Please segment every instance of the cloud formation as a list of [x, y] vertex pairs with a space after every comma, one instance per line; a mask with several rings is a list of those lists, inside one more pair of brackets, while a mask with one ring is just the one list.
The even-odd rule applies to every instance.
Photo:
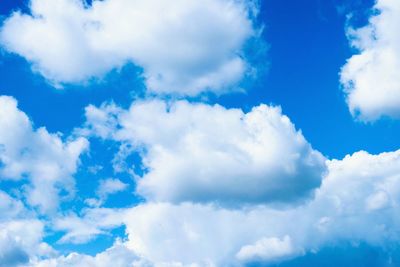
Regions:
[[[362, 151], [346, 157], [342, 160], [333, 160], [328, 162], [328, 172], [314, 198], [307, 204], [286, 209], [275, 209], [270, 207], [255, 205], [242, 209], [230, 209], [199, 203], [174, 204], [170, 203], [147, 203], [114, 212], [93, 209], [93, 214], [100, 214], [109, 222], [118, 217], [125, 224], [128, 237], [124, 245], [131, 250], [133, 255], [140, 255], [143, 261], [150, 265], [137, 265], [141, 266], [245, 266], [252, 263], [276, 263], [309, 253], [318, 251], [324, 247], [345, 244], [356, 246], [361, 243], [382, 247], [388, 250], [400, 240], [400, 227], [397, 213], [400, 201], [400, 175], [400, 151], [372, 155]], [[111, 225], [103, 225], [92, 215], [81, 219], [101, 229], [105, 229]]]
[[[30, 266], [103, 266], [117, 257], [119, 266], [245, 266], [255, 263], [279, 263], [332, 245], [365, 243], [390, 249], [390, 245], [400, 241], [400, 226], [396, 216], [400, 200], [400, 151], [372, 155], [362, 151], [342, 159], [328, 161], [311, 147], [279, 108], [261, 105], [246, 113], [239, 109], [228, 109], [217, 105], [197, 104], [181, 101], [169, 103], [158, 100], [135, 101], [127, 111], [113, 104], [86, 107], [86, 126], [77, 133], [113, 140], [140, 152], [145, 170], [138, 179], [138, 192], [148, 198], [147, 202], [123, 209], [89, 208], [82, 210], [79, 216], [71, 212], [52, 219], [50, 223], [51, 230], [65, 233], [59, 243], [85, 243], [122, 225], [126, 227], [126, 239], [117, 242], [113, 247], [95, 256], [73, 253], [66, 256], [55, 256], [54, 251], [42, 241], [44, 224], [26, 211], [23, 204], [4, 193], [0, 193], [3, 231], [0, 242], [6, 244], [8, 249], [2, 260], [10, 265], [29, 262]], [[38, 130], [33, 130], [30, 120], [17, 107], [14, 98], [1, 97], [4, 112], [29, 130], [12, 132], [29, 134], [29, 140], [35, 140]], [[158, 168], [166, 175], [157, 177], [157, 183], [168, 182], [169, 190], [167, 197], [162, 189], [149, 187], [144, 191], [141, 183]], [[7, 168], [12, 150], [3, 149], [3, 168], [10, 179], [22, 179], [18, 174], [25, 168]], [[274, 198], [265, 184], [275, 185], [283, 196], [286, 206], [270, 205], [270, 202], [282, 201], [282, 196]], [[17, 229], [26, 229], [26, 223], [38, 226], [34, 236]], [[254, 198], [247, 186], [254, 189], [258, 184], [262, 193]], [[13, 147], [6, 137], [2, 136], [3, 147]], [[308, 178], [318, 182], [304, 188]], [[189, 164], [192, 173], [180, 168]], [[166, 154], [169, 164], [160, 164]], [[301, 179], [303, 187], [297, 187], [296, 179]], [[200, 190], [202, 198], [197, 198], [194, 190]], [[208, 177], [215, 177], [206, 183], [201, 183]], [[193, 191], [187, 198], [186, 190]], [[297, 205], [306, 196], [307, 201]], [[238, 174], [247, 173], [244, 179]], [[205, 167], [207, 175], [201, 176]], [[65, 144], [57, 138], [57, 144]], [[182, 166], [173, 164], [183, 161]], [[48, 157], [43, 162], [52, 162]], [[4, 118], [1, 125], [7, 125]], [[241, 178], [244, 182], [238, 186]], [[143, 192], [152, 192], [150, 196]]]
[[230, 90], [250, 70], [243, 54], [243, 48], [247, 41], [258, 34], [254, 26], [253, 19], [257, 12], [257, 5], [255, 1], [239, 0], [208, 0], [200, 2], [193, 0], [162, 1], [158, 0], [141, 1], [119, 0], [93, 1], [89, 7], [80, 0], [30, 0], [30, 14], [15, 12], [5, 21], [0, 31], [0, 42], [6, 49], [23, 57], [33, 64], [33, 69], [55, 84], [72, 83], [79, 83], [104, 76], [109, 71], [120, 68], [127, 63], [132, 63], [142, 68], [147, 89], [154, 93], [176, 93], [182, 95], [196, 95], [203, 91], [212, 91], [220, 93]]
[[74, 184], [73, 174], [76, 172], [79, 161], [79, 156], [88, 148], [88, 141], [84, 138], [69, 139], [65, 143], [59, 134], [51, 134], [44, 128], [34, 129], [30, 120], [27, 115], [18, 109], [16, 100], [12, 97], [0, 96], [0, 180], [28, 180], [29, 184], [23, 187], [27, 202], [32, 206], [38, 207], [43, 213], [53, 212], [58, 208], [58, 204], [62, 194], [66, 195], [74, 193]]
[[103, 105], [100, 109], [90, 105], [86, 110], [87, 131], [104, 138], [108, 138], [131, 146], [131, 150], [141, 151], [144, 173], [137, 180], [137, 193], [152, 201], [166, 201], [175, 203], [186, 202], [213, 202], [223, 205], [239, 205], [253, 203], [291, 203], [307, 199], [320, 184], [322, 175], [325, 169], [325, 159], [320, 153], [312, 149], [303, 136], [294, 126], [286, 116], [282, 115], [280, 108], [263, 105], [254, 108], [246, 114], [241, 109], [227, 109], [218, 105], [192, 104], [182, 100], [168, 105], [164, 101], [151, 100], [133, 103], [129, 110], [122, 110], [112, 105]]
[[352, 115], [364, 121], [373, 121], [383, 116], [388, 116], [396, 118], [400, 118], [400, 77], [398, 73], [400, 69], [400, 33], [397, 26], [400, 25], [400, 2], [395, 0], [378, 0], [374, 8], [374, 15], [372, 15], [367, 26], [357, 29], [348, 28], [348, 33], [352, 46], [360, 52], [351, 57], [343, 67], [341, 71], [341, 81], [347, 96], [347, 102]]

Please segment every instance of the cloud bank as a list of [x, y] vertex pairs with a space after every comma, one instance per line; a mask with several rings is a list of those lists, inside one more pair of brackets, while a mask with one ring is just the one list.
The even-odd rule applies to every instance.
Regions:
[[[362, 151], [338, 160], [326, 160], [308, 144], [300, 133], [278, 107], [260, 105], [246, 113], [239, 109], [228, 109], [217, 105], [197, 104], [181, 101], [168, 103], [158, 100], [135, 101], [127, 111], [111, 103], [99, 107], [89, 106], [86, 110], [87, 123], [77, 132], [92, 138], [110, 139], [124, 146], [129, 145], [129, 151], [139, 151], [145, 167], [142, 174], [137, 174], [137, 192], [148, 200], [136, 206], [119, 209], [89, 207], [76, 214], [71, 212], [53, 217], [48, 224], [52, 230], [65, 233], [59, 243], [85, 243], [121, 225], [125, 227], [126, 238], [115, 242], [111, 248], [94, 256], [75, 253], [60, 257], [44, 242], [44, 222], [40, 221], [19, 201], [5, 193], [1, 194], [0, 247], [5, 244], [1, 261], [11, 266], [25, 265], [35, 267], [60, 266], [105, 266], [113, 261], [118, 266], [246, 266], [259, 263], [272, 264], [286, 261], [334, 245], [364, 243], [390, 250], [392, 244], [399, 242], [400, 236], [397, 212], [400, 199], [400, 151], [372, 155]], [[4, 118], [1, 125], [12, 125], [4, 119], [13, 116], [26, 128], [22, 133], [29, 133], [29, 140], [35, 140], [38, 130], [34, 130], [28, 117], [17, 108], [16, 101], [9, 97], [1, 97]], [[168, 180], [162, 180], [163, 176], [155, 176], [159, 183], [168, 182], [169, 190], [167, 196], [162, 189], [140, 184], [160, 167]], [[125, 187], [114, 179], [101, 182], [99, 188], [110, 194]], [[21, 151], [10, 145], [19, 132], [12, 136], [1, 138], [4, 147], [13, 149], [3, 149], [3, 162], [10, 157], [9, 151]], [[12, 168], [6, 173], [10, 179], [23, 179], [17, 175], [26, 169]], [[260, 188], [261, 195], [252, 196], [248, 188], [255, 188], [254, 181]], [[270, 193], [269, 184], [279, 189], [284, 198]], [[184, 195], [186, 190], [201, 190], [203, 198], [197, 198], [195, 193]], [[175, 156], [169, 165], [162, 164], [164, 155]], [[58, 136], [53, 136], [61, 148], [66, 146]], [[42, 159], [49, 164], [58, 158], [54, 156]], [[269, 167], [257, 169], [258, 160]], [[181, 165], [173, 163], [186, 160], [190, 163]], [[187, 173], [186, 164], [196, 171]], [[201, 171], [207, 168], [207, 175], [203, 177]], [[62, 164], [68, 163], [67, 153]], [[23, 232], [35, 226], [35, 231]], [[202, 184], [210, 176], [215, 178]], [[271, 205], [283, 201], [285, 205]], [[2, 168], [12, 165], [8, 161]], [[269, 157], [280, 161], [268, 161]], [[34, 159], [36, 154], [28, 154]], [[258, 170], [253, 177], [253, 169]], [[247, 173], [244, 179], [241, 173]], [[104, 187], [108, 183], [115, 185]], [[298, 178], [302, 183], [298, 186]]]
[[[397, 214], [400, 197], [399, 185], [400, 181], [400, 151], [372, 155], [362, 151], [346, 157], [342, 160], [332, 160], [328, 162], [328, 171], [314, 198], [304, 205], [283, 209], [272, 208], [267, 206], [253, 205], [243, 209], [230, 209], [202, 203], [144, 203], [132, 208], [118, 210], [104, 209], [93, 209], [85, 216], [81, 218], [84, 222], [100, 229], [108, 229], [117, 220], [126, 225], [127, 239], [121, 244], [131, 252], [130, 256], [140, 255], [140, 265], [135, 257], [136, 266], [245, 266], [256, 263], [270, 264], [285, 261], [309, 253], [314, 253], [325, 247], [346, 244], [353, 246], [362, 243], [381, 247], [390, 251], [391, 244], [396, 244], [400, 240], [399, 222]], [[101, 216], [105, 221], [97, 220]]]

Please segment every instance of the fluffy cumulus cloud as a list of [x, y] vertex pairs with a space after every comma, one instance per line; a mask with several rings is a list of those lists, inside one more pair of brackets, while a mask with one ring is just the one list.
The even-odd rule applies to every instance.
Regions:
[[400, 76], [398, 75], [400, 68], [400, 33], [397, 26], [400, 25], [400, 2], [395, 0], [379, 0], [376, 2], [374, 15], [370, 18], [368, 26], [358, 29], [349, 29], [349, 33], [351, 44], [360, 52], [351, 57], [341, 71], [341, 81], [347, 94], [347, 102], [352, 113], [360, 119], [366, 121], [373, 121], [383, 116], [400, 117]]
[[195, 95], [205, 90], [220, 92], [226, 91], [239, 81], [250, 69], [243, 55], [243, 48], [246, 42], [258, 34], [254, 26], [253, 19], [257, 12], [257, 5], [255, 1], [239, 0], [208, 0], [200, 2], [195, 0], [185, 0], [163, 1], [157, 0], [143, 1], [117, 0], [95, 1], [89, 7], [80, 0], [30, 0], [30, 14], [15, 12], [5, 21], [0, 31], [0, 42], [6, 49], [25, 58], [33, 64], [33, 68], [55, 84], [84, 82], [94, 77], [100, 77], [111, 70], [130, 62], [142, 68], [147, 89], [156, 93], [176, 93], [184, 95]]
[[130, 144], [132, 150], [141, 151], [144, 172], [137, 182], [137, 193], [152, 201], [166, 201], [176, 203], [188, 201], [201, 202], [214, 202], [225, 205], [232, 205], [254, 203], [295, 202], [309, 197], [315, 188], [319, 186], [325, 166], [325, 159], [320, 153], [312, 149], [303, 136], [294, 126], [286, 116], [282, 115], [280, 108], [263, 105], [254, 108], [246, 114], [241, 109], [227, 109], [219, 105], [193, 104], [181, 101], [167, 105], [164, 101], [150, 100], [133, 103], [129, 110], [122, 110], [112, 105], [96, 108], [90, 105], [86, 110], [88, 131], [103, 137]]
[[23, 187], [24, 192], [28, 203], [32, 206], [38, 207], [43, 212], [50, 212], [56, 210], [60, 197], [60, 193], [66, 196], [74, 191], [74, 180], [72, 176], [76, 171], [80, 155], [87, 147], [88, 143], [86, 139], [82, 138], [72, 139], [64, 142], [58, 134], [51, 134], [44, 128], [34, 129], [30, 120], [27, 115], [18, 109], [16, 100], [10, 97], [4, 96], [0, 96], [0, 180], [28, 180], [29, 184]]
[[[307, 204], [286, 209], [275, 209], [270, 207], [254, 205], [245, 209], [230, 209], [197, 203], [172, 204], [168, 203], [147, 203], [113, 213], [94, 209], [93, 213], [103, 213], [103, 218], [109, 221], [117, 217], [126, 225], [127, 239], [123, 244], [133, 255], [140, 255], [142, 266], [243, 266], [256, 263], [275, 263], [290, 259], [332, 245], [365, 243], [390, 249], [391, 245], [400, 241], [400, 222], [397, 217], [400, 200], [400, 175], [400, 150], [395, 152], [372, 155], [365, 152], [359, 152], [340, 160], [328, 161], [328, 172], [314, 198]], [[110, 225], [102, 225], [90, 215], [81, 219], [101, 229]]]

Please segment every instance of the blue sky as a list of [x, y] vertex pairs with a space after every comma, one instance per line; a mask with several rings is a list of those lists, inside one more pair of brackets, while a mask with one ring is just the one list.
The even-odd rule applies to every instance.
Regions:
[[[206, 5], [190, 1], [150, 1], [146, 4], [139, 1], [108, 0], [85, 3], [79, 0], [45, 0], [17, 1], [3, 0], [0, 4], [0, 47], [0, 149], [0, 211], [5, 214], [0, 216], [0, 249], [11, 243], [12, 247], [0, 256], [0, 266], [105, 266], [119, 258], [118, 266], [270, 266], [396, 266], [400, 260], [397, 244], [400, 238], [399, 225], [396, 218], [400, 196], [396, 189], [400, 168], [400, 121], [400, 80], [396, 75], [400, 62], [400, 37], [396, 30], [400, 15], [400, 5], [394, 0], [363, 0], [257, 1], [207, 0]], [[24, 225], [33, 221], [37, 230]], [[17, 227], [36, 233], [33, 237]], [[180, 250], [189, 246], [191, 251], [185, 254]]]

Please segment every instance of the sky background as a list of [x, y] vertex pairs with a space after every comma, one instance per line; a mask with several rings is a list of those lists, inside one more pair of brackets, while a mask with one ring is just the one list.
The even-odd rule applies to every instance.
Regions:
[[[303, 135], [312, 148], [322, 153], [328, 160], [335, 159], [341, 160], [347, 155], [362, 150], [374, 155], [397, 150], [400, 146], [400, 121], [388, 116], [372, 121], [361, 121], [350, 113], [340, 79], [341, 69], [357, 50], [350, 46], [346, 31], [350, 25], [358, 29], [368, 24], [375, 1], [369, 0], [352, 1], [338, 0], [265, 0], [260, 3], [256, 24], [264, 27], [258, 45], [250, 47], [245, 51], [249, 61], [259, 70], [257, 78], [245, 78], [240, 84], [246, 91], [220, 95], [210, 94], [188, 97], [191, 103], [219, 104], [227, 108], [240, 108], [245, 112], [262, 103], [281, 107], [283, 112]], [[86, 124], [85, 107], [92, 105], [98, 107], [103, 103], [114, 103], [121, 108], [128, 109], [132, 102], [143, 97], [146, 86], [141, 74], [144, 70], [130, 62], [118, 70], [112, 70], [99, 80], [56, 88], [37, 72], [32, 71], [30, 62], [23, 57], [1, 49], [0, 54], [0, 95], [13, 96], [18, 102], [18, 108], [29, 116], [35, 128], [44, 127], [51, 133], [59, 133], [65, 138], [75, 133], [76, 129]], [[400, 261], [398, 245], [381, 246], [358, 240], [360, 246], [353, 246], [351, 241], [339, 238], [333, 242], [328, 242], [316, 253], [308, 251], [302, 256], [280, 262], [265, 263], [261, 262], [249, 263], [248, 266], [379, 266], [396, 266]], [[97, 197], [95, 189], [101, 179], [117, 176], [110, 164], [121, 143], [92, 137], [90, 141], [90, 152], [83, 154], [75, 176], [77, 195], [73, 201], [62, 202], [58, 213], [65, 215], [71, 213], [83, 214], [86, 208], [85, 199]], [[43, 240], [65, 255], [72, 252], [84, 253], [93, 256], [112, 246], [117, 237], [125, 238], [125, 226], [118, 226], [84, 244], [74, 244], [57, 242], [66, 232], [54, 230], [48, 223]], [[145, 198], [134, 192], [135, 184], [130, 173], [123, 172], [117, 174], [119, 180], [127, 185], [127, 189], [108, 195], [103, 207], [114, 209], [130, 207], [145, 202]], [[29, 13], [29, 1], [0, 0], [0, 18], [4, 20], [17, 10]], [[6, 192], [11, 192], [18, 182], [0, 180], [0, 188]], [[127, 165], [140, 165], [142, 159], [134, 153], [124, 160]], [[172, 102], [177, 97], [168, 95], [161, 98]], [[45, 221], [52, 220], [46, 215], [37, 215]], [[138, 168], [137, 172], [142, 175], [145, 171]], [[103, 166], [97, 171], [93, 171], [96, 167]]]

